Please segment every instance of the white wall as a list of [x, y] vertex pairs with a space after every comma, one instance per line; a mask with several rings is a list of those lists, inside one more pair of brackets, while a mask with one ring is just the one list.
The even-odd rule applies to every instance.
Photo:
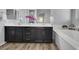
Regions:
[[4, 44], [5, 44], [4, 32], [4, 25], [1, 21], [0, 24], [0, 46]]
[[53, 12], [54, 20], [54, 25], [59, 25], [66, 24], [70, 24], [70, 10], [68, 9], [55, 9], [51, 12]]
[[[51, 12], [51, 16], [55, 17], [54, 18], [54, 23], [55, 25], [58, 24], [56, 25], [69, 24], [70, 22], [70, 10], [66, 9], [52, 9]], [[16, 10], [20, 12], [19, 14], [21, 15], [17, 15], [17, 20], [7, 20], [6, 15], [6, 10], [4, 10], [4, 22], [7, 23], [17, 23], [19, 19], [20, 18], [24, 18], [22, 20], [24, 21], [22, 22], [28, 23], [28, 21], [26, 21], [24, 16], [27, 15], [28, 15], [28, 9], [26, 12], [23, 8], [23, 10]]]
[[74, 10], [76, 11], [75, 15], [75, 19], [73, 20], [73, 24], [76, 24], [74, 25], [79, 26], [79, 9]]
[[[55, 17], [54, 18], [54, 23], [52, 24], [59, 25], [66, 24], [70, 24], [70, 10], [68, 9], [52, 9], [51, 12], [51, 16]], [[19, 19], [20, 16], [23, 17], [23, 21], [26, 23], [28, 23], [28, 21], [25, 21], [25, 20], [24, 16], [27, 15], [28, 15], [28, 11], [21, 10], [17, 10], [21, 13], [19, 14], [21, 15], [17, 16], [17, 20], [7, 20], [6, 17], [6, 10], [0, 10], [0, 11], [4, 11], [4, 17], [3, 15], [4, 19], [4, 22], [7, 23], [17, 23]], [[77, 23], [76, 21], [75, 23]], [[78, 13], [78, 15], [79, 15], [79, 14]], [[79, 19], [79, 18], [78, 17], [78, 19]]]
[[3, 20], [0, 20], [0, 46], [4, 44], [5, 44], [4, 35], [4, 22], [3, 22], [5, 17], [4, 18], [5, 11], [4, 13], [5, 10], [4, 9], [0, 9], [0, 13], [2, 14], [3, 18], [2, 17]]

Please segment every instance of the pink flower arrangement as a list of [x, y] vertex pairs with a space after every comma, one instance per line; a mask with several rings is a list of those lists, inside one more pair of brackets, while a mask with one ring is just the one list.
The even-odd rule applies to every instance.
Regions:
[[32, 16], [27, 16], [25, 17], [30, 19], [28, 20], [34, 20], [36, 19]]

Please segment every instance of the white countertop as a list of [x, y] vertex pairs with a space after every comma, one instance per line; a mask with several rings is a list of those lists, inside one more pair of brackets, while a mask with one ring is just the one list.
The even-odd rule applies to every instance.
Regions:
[[19, 24], [21, 25], [17, 24], [5, 24], [5, 26], [19, 26], [26, 27], [24, 26], [35, 27], [54, 27], [50, 24]]

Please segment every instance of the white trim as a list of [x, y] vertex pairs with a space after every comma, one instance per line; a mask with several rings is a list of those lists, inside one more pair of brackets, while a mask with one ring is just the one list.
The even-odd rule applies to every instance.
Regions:
[[2, 42], [1, 44], [0, 42], [0, 46], [4, 45], [6, 42]]

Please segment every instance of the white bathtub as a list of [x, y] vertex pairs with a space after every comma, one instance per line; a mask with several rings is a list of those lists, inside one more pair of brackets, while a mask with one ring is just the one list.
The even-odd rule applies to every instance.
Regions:
[[63, 49], [70, 50], [78, 49], [79, 51], [79, 31], [67, 30], [53, 30], [56, 32], [55, 37], [56, 35], [55, 40], [56, 38], [56, 43], [59, 49]]
[[67, 30], [63, 30], [60, 32], [62, 32], [72, 39], [74, 41], [79, 42], [79, 31]]

